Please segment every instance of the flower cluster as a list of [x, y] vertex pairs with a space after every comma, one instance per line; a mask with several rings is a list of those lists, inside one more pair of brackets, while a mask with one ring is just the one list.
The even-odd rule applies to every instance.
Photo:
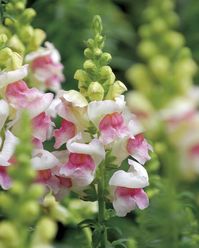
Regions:
[[[115, 80], [115, 76], [107, 64], [110, 59], [110, 55], [101, 51], [103, 44], [103, 38], [99, 34], [101, 30], [101, 23], [99, 17], [94, 20], [95, 32], [95, 39], [88, 42], [90, 47], [86, 51], [86, 56], [91, 58], [84, 63], [85, 71], [79, 69], [75, 75], [79, 81], [84, 74], [84, 80], [79, 84], [80, 92], [73, 90], [65, 91], [60, 89], [60, 83], [64, 78], [62, 74], [62, 66], [60, 62], [60, 57], [56, 49], [50, 43], [46, 43], [46, 47], [37, 49], [26, 55], [25, 60], [29, 65], [18, 66], [18, 69], [0, 71], [0, 91], [1, 95], [0, 106], [0, 184], [3, 189], [8, 189], [12, 183], [6, 169], [13, 164], [15, 148], [19, 141], [16, 136], [17, 130], [22, 130], [26, 128], [21, 121], [22, 112], [26, 110], [31, 118], [32, 128], [32, 137], [33, 149], [31, 163], [37, 175], [34, 183], [45, 184], [47, 191], [51, 191], [58, 199], [72, 190], [84, 196], [85, 190], [100, 180], [100, 176], [106, 177], [108, 181], [106, 186], [110, 193], [107, 197], [111, 200], [118, 216], [124, 216], [136, 207], [143, 209], [148, 206], [148, 198], [143, 189], [149, 184], [147, 172], [143, 166], [146, 161], [150, 159], [149, 152], [152, 148], [147, 142], [143, 135], [143, 131], [133, 114], [129, 112], [122, 94], [126, 88], [122, 82]], [[124, 160], [130, 156], [132, 158], [128, 160], [129, 169], [126, 173], [122, 168], [118, 170]], [[48, 140], [54, 141], [54, 147], [51, 152], [45, 147]], [[107, 162], [111, 156], [115, 171], [109, 177], [111, 165]], [[47, 89], [55, 90], [56, 94], [43, 92]], [[104, 165], [104, 174], [100, 175], [99, 170]], [[30, 87], [29, 82], [35, 81], [33, 85], [38, 87]], [[60, 124], [54, 124], [58, 117]], [[93, 74], [95, 79], [91, 79]]]

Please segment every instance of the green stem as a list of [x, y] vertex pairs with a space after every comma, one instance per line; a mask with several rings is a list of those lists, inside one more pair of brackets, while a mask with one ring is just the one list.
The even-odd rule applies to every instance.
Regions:
[[101, 166], [100, 171], [100, 178], [98, 180], [98, 222], [101, 227], [102, 227], [101, 240], [100, 238], [101, 245], [100, 247], [102, 248], [106, 248], [107, 238], [107, 230], [105, 226], [105, 210], [106, 208], [104, 196], [105, 188], [105, 177], [104, 168], [105, 164], [103, 163], [99, 166]]

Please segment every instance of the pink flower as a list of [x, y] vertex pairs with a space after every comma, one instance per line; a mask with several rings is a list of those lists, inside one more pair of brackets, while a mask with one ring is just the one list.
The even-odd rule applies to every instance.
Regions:
[[38, 139], [42, 141], [43, 142], [50, 138], [51, 136], [52, 131], [52, 127], [53, 123], [52, 124], [51, 119], [44, 111], [37, 116], [32, 119], [33, 132], [33, 136]]
[[9, 113], [9, 107], [8, 103], [4, 100], [0, 100], [0, 132], [3, 127], [8, 117]]
[[11, 179], [8, 174], [7, 171], [7, 167], [3, 166], [0, 165], [0, 185], [2, 188], [2, 189], [6, 190], [10, 188], [11, 186]]
[[148, 153], [150, 149], [152, 152], [152, 148], [147, 142], [143, 135], [144, 134], [138, 134], [134, 136], [136, 137], [130, 138], [128, 139], [127, 146], [127, 150], [130, 155], [136, 159], [139, 163], [143, 164], [148, 160], [151, 158]]
[[104, 143], [111, 143], [115, 138], [119, 137], [123, 137], [127, 135], [128, 133], [128, 129], [124, 122], [124, 120], [121, 114], [116, 112], [115, 112], [111, 114], [107, 114], [100, 122], [99, 125], [99, 129], [101, 134], [101, 138]]
[[87, 107], [88, 103], [85, 97], [83, 96], [78, 92], [74, 90], [71, 90], [67, 91], [60, 91], [58, 92], [58, 96], [61, 101], [55, 108], [57, 110], [57, 114], [64, 119], [71, 122], [75, 124], [76, 127], [78, 132], [80, 132], [85, 129], [88, 125], [89, 121], [87, 115]]
[[52, 101], [53, 99], [53, 94], [51, 93], [43, 93], [38, 90], [39, 89], [33, 88], [28, 88], [28, 87], [24, 81], [18, 81], [7, 86], [6, 91], [6, 96], [8, 100], [12, 107], [18, 110], [21, 109], [27, 109], [29, 112], [32, 118], [38, 115], [46, 110]]
[[44, 89], [51, 89], [55, 91], [59, 90], [60, 88], [60, 83], [63, 82], [64, 78], [63, 72], [63, 66], [60, 62], [60, 56], [58, 52], [52, 44], [48, 42], [45, 43], [46, 47], [44, 48], [40, 48], [38, 51], [31, 53], [26, 56], [26, 61], [31, 63], [30, 64], [30, 65], [34, 78], [38, 81], [42, 83], [41, 88]]
[[53, 135], [54, 136], [56, 141], [54, 147], [57, 149], [65, 143], [70, 139], [75, 136], [76, 132], [76, 128], [74, 124], [73, 123], [66, 120], [62, 120], [61, 125], [62, 126], [58, 129], [55, 129]]
[[129, 160], [130, 167], [128, 171], [129, 172], [126, 172], [122, 170], [116, 171], [110, 179], [109, 184], [111, 186], [113, 206], [118, 216], [124, 216], [129, 212], [133, 210], [137, 207], [141, 209], [148, 207], [149, 201], [147, 195], [142, 188], [146, 187], [149, 183], [148, 180], [148, 176], [147, 172], [143, 166], [132, 160]]
[[118, 138], [122, 138], [128, 135], [129, 135], [129, 130], [128, 125], [125, 114], [125, 105], [124, 96], [119, 96], [121, 97], [117, 97], [115, 101], [111, 100], [97, 101], [90, 102], [88, 106], [88, 116], [89, 120], [93, 122], [95, 126], [99, 129], [100, 133], [100, 139], [104, 144], [108, 144], [112, 142]]
[[68, 161], [65, 165], [61, 167], [60, 172], [61, 175], [71, 179], [73, 188], [83, 188], [89, 185], [93, 180], [95, 176], [95, 172], [96, 168], [105, 157], [105, 152], [103, 147], [101, 143], [97, 139], [93, 139], [90, 143], [86, 144], [81, 142], [84, 142], [80, 134], [79, 134], [67, 142], [67, 146], [69, 153]]
[[11, 132], [7, 130], [5, 133], [5, 138], [3, 141], [1, 137], [0, 138], [0, 145], [1, 149], [0, 154], [0, 186], [4, 189], [8, 189], [11, 185], [11, 180], [7, 172], [7, 167], [10, 166], [11, 163], [11, 159], [14, 154], [16, 146], [17, 145], [19, 141], [18, 140]]

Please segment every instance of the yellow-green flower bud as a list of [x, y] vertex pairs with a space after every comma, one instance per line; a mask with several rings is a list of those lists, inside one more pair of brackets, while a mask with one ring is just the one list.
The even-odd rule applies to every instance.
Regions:
[[24, 10], [22, 17], [24, 22], [30, 22], [36, 14], [35, 10], [31, 8], [28, 8]]
[[152, 31], [156, 33], [160, 33], [164, 32], [167, 28], [167, 25], [164, 20], [160, 18], [156, 18], [153, 22], [151, 26], [152, 26]]
[[170, 63], [168, 58], [167, 57], [162, 55], [159, 55], [154, 57], [150, 60], [149, 65], [149, 66], [153, 73], [158, 79], [162, 79], [166, 77], [167, 77], [167, 76], [169, 72]]
[[104, 90], [102, 86], [99, 82], [94, 82], [90, 83], [90, 84], [88, 88], [88, 96], [91, 101], [98, 100], [102, 100], [104, 96]]
[[94, 51], [94, 55], [96, 56], [100, 56], [102, 54], [102, 50], [98, 48], [95, 48]]
[[9, 39], [8, 45], [11, 49], [19, 53], [19, 54], [23, 54], [25, 50], [25, 48], [23, 44], [16, 35], [13, 35], [10, 40]]
[[8, 40], [7, 35], [3, 34], [0, 34], [0, 47], [4, 45], [7, 41]]
[[22, 27], [22, 28], [20, 32], [21, 37], [20, 35], [20, 37], [24, 40], [26, 41], [30, 41], [32, 38], [34, 34], [34, 29], [30, 26], [26, 26]]
[[12, 55], [13, 52], [12, 51], [10, 48], [7, 47], [1, 50], [0, 51], [0, 61], [5, 61], [9, 59]]
[[84, 51], [84, 55], [88, 58], [92, 58], [93, 54], [91, 49], [90, 48], [86, 48]]
[[29, 190], [29, 194], [31, 198], [36, 199], [43, 195], [44, 194], [44, 190], [45, 190], [43, 186], [38, 184], [34, 184], [30, 186]]
[[22, 206], [20, 210], [21, 210], [21, 214], [23, 217], [24, 221], [29, 222], [31, 222], [37, 218], [39, 214], [39, 204], [37, 202], [33, 201], [28, 201], [30, 202], [27, 202]]
[[101, 67], [100, 71], [100, 75], [102, 79], [106, 79], [109, 78], [112, 73], [112, 70], [110, 66], [105, 66]]
[[143, 58], [147, 58], [147, 59], [153, 56], [158, 53], [156, 45], [151, 41], [147, 40], [143, 40], [145, 41], [142, 41], [138, 47], [138, 51], [141, 57], [142, 56]]
[[21, 182], [17, 181], [14, 181], [10, 190], [11, 193], [18, 196], [19, 195], [23, 195], [21, 194], [25, 193], [26, 190], [24, 186]]
[[151, 31], [149, 25], [143, 25], [139, 28], [139, 32], [138, 30], [140, 36], [143, 38], [147, 38], [150, 37], [151, 33]]
[[24, 3], [19, 1], [19, 2], [16, 3], [14, 7], [15, 9], [20, 11], [24, 10], [25, 6], [25, 4]]
[[11, 197], [8, 196], [10, 195], [3, 193], [5, 192], [1, 192], [0, 195], [0, 203], [1, 209], [5, 210], [6, 211], [11, 208], [12, 208], [13, 204], [13, 201]]
[[43, 30], [39, 29], [34, 29], [33, 42], [32, 40], [33, 44], [34, 48], [35, 48], [37, 49], [42, 43], [45, 39], [46, 38], [46, 34]]
[[90, 60], [86, 60], [83, 65], [83, 68], [86, 70], [95, 70], [96, 68], [96, 67], [93, 61], [89, 59]]
[[111, 54], [107, 53], [103, 53], [100, 58], [100, 62], [102, 65], [106, 65], [107, 64], [111, 61], [112, 57]]
[[80, 69], [76, 71], [74, 76], [74, 80], [75, 79], [81, 82], [84, 82], [88, 80], [88, 76], [86, 72], [83, 70]]
[[2, 221], [0, 224], [0, 242], [4, 244], [5, 245], [1, 247], [19, 247], [19, 241], [20, 243], [19, 234], [17, 231], [16, 227], [11, 223], [7, 221]]
[[106, 99], [108, 99], [112, 100], [124, 93], [127, 89], [125, 85], [120, 81], [116, 81], [113, 85], [111, 85], [108, 92], [106, 96]]
[[174, 31], [171, 31], [165, 34], [165, 38], [164, 39], [166, 44], [170, 46], [171, 46], [171, 48], [177, 49], [182, 47], [184, 45], [185, 41], [183, 35], [179, 33]]
[[44, 242], [48, 242], [53, 239], [56, 234], [57, 230], [57, 227], [55, 223], [50, 219], [46, 217], [44, 217], [44, 218], [40, 220], [36, 228], [36, 234], [35, 232], [36, 237], [34, 237], [38, 240], [39, 238], [39, 240], [43, 240]]
[[9, 18], [5, 18], [5, 25], [8, 26], [12, 26], [13, 24], [13, 20]]
[[15, 52], [13, 52], [10, 58], [10, 64], [9, 69], [13, 70], [17, 69], [21, 67], [23, 62], [23, 57], [17, 53]]

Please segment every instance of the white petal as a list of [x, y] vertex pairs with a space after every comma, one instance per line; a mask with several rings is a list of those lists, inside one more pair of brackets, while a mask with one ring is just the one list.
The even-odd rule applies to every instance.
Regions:
[[114, 173], [110, 179], [109, 184], [109, 185], [114, 186], [130, 188], [142, 188], [148, 186], [148, 175], [144, 167], [135, 162], [137, 164], [131, 166], [130, 170], [128, 172], [122, 171], [124, 170], [119, 170]]
[[0, 88], [2, 88], [6, 86], [11, 83], [18, 81], [24, 78], [28, 75], [28, 65], [25, 65], [20, 68], [16, 70], [12, 71], [4, 72], [0, 72]]
[[7, 102], [3, 100], [0, 100], [0, 131], [4, 125], [5, 122], [9, 114], [9, 106]]
[[125, 106], [124, 96], [121, 96], [116, 98], [116, 101], [111, 100], [95, 101], [89, 103], [88, 106], [88, 118], [97, 126], [98, 126], [100, 121], [105, 115], [116, 112], [120, 112], [119, 113], [123, 111]]
[[126, 214], [130, 212], [137, 207], [136, 206], [134, 199], [131, 197], [124, 197], [126, 198], [120, 197], [116, 197], [118, 198], [113, 201], [113, 206], [116, 212], [116, 215], [120, 217], [122, 217], [126, 216]]
[[50, 169], [60, 164], [59, 160], [55, 157], [52, 153], [42, 149], [37, 149], [33, 151], [33, 158], [31, 160], [32, 165], [35, 170], [41, 170]]
[[73, 107], [85, 107], [89, 104], [88, 103], [86, 99], [82, 94], [77, 91], [73, 90], [66, 91], [62, 90], [61, 90], [58, 92], [58, 96], [65, 102], [72, 104]]
[[105, 151], [103, 146], [99, 140], [97, 139], [93, 139], [90, 143], [86, 144], [81, 142], [85, 142], [82, 140], [82, 136], [80, 133], [71, 139], [67, 142], [67, 148], [70, 152], [74, 153], [78, 153], [87, 154], [93, 157], [94, 160], [97, 166], [105, 157]]
[[3, 166], [8, 166], [10, 163], [8, 161], [13, 155], [15, 151], [16, 146], [19, 142], [18, 138], [12, 134], [8, 129], [5, 134], [5, 139], [3, 145], [3, 147], [0, 153], [0, 165]]

